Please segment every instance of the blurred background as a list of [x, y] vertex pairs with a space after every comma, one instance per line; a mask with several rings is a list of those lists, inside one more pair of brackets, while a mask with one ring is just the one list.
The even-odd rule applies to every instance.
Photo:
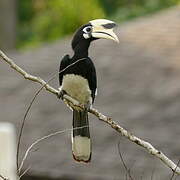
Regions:
[[[91, 0], [87, 1], [79, 0], [55, 0], [51, 1], [47, 0], [1, 0], [0, 4], [1, 16], [0, 21], [1, 23], [0, 30], [2, 38], [0, 40], [0, 48], [26, 48], [40, 45], [45, 42], [51, 42], [55, 40], [72, 34], [78, 27], [92, 19], [101, 18], [108, 18], [120, 23], [121, 22], [131, 20], [136, 17], [145, 15], [156, 12], [162, 9], [179, 4], [179, 0], [111, 0]], [[4, 43], [4, 38], [6, 40]]]
[[[119, 44], [105, 40], [101, 40], [93, 42], [90, 49], [90, 55], [96, 66], [98, 78], [98, 95], [94, 106], [103, 113], [111, 117], [118, 123], [136, 135], [150, 142], [157, 148], [166, 154], [172, 160], [177, 163], [180, 158], [180, 64], [180, 11], [179, 0], [76, 0], [0, 0], [0, 49], [7, 53], [17, 64], [30, 73], [46, 80], [50, 78], [52, 73], [58, 72], [59, 62], [65, 54], [72, 54], [71, 47], [72, 35], [77, 28], [90, 20], [98, 18], [105, 18], [116, 21], [119, 25], [116, 31], [120, 40]], [[157, 179], [170, 180], [173, 173], [164, 164], [149, 154], [140, 147], [126, 140], [105, 124], [97, 120], [94, 116], [90, 116], [90, 125], [93, 147], [92, 162], [88, 164], [75, 163], [71, 154], [71, 144], [69, 131], [54, 137], [38, 145], [31, 153], [23, 169], [30, 167], [29, 171], [24, 175], [23, 180], [39, 179], [48, 180], [54, 179], [71, 180], [118, 180], [129, 179], [120, 158], [118, 144], [120, 143], [120, 150], [133, 178], [137, 180]], [[28, 116], [23, 135], [20, 156], [20, 162], [24, 153], [31, 143], [43, 136], [56, 131], [71, 128], [72, 118], [71, 111], [59, 100], [53, 95], [43, 90], [34, 103]], [[0, 122], [11, 122], [15, 126], [17, 135], [25, 112], [34, 94], [40, 86], [23, 78], [4, 63], [0, 61]], [[49, 84], [58, 89], [58, 76]], [[4, 157], [1, 150], [0, 157]]]

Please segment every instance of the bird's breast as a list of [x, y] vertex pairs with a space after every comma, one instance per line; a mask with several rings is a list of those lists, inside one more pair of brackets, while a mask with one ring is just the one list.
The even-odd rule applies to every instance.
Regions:
[[63, 77], [61, 89], [63, 90], [73, 98], [80, 102], [81, 104], [85, 104], [92, 101], [91, 95], [91, 91], [89, 87], [88, 80], [83, 77], [79, 75], [71, 74], [67, 74], [69, 75], [64, 75]]

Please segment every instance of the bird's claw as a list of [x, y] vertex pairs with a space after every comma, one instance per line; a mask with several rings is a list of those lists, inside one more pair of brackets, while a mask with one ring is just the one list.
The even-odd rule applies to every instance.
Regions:
[[67, 93], [63, 90], [60, 90], [58, 96], [58, 98], [63, 100], [63, 96]]
[[90, 102], [89, 102], [85, 104], [84, 105], [85, 112], [86, 110], [88, 112], [91, 106]]

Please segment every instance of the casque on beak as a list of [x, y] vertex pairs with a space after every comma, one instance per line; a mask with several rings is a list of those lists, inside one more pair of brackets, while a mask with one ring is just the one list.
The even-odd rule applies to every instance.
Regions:
[[117, 36], [113, 31], [113, 28], [117, 25], [112, 21], [104, 19], [97, 19], [95, 20], [90, 21], [90, 23], [92, 26], [92, 31], [91, 33], [92, 37], [96, 38], [109, 39], [116, 41], [118, 44], [119, 42], [119, 40]]

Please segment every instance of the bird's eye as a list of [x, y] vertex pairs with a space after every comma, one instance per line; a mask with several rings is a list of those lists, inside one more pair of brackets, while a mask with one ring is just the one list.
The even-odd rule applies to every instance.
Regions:
[[89, 33], [92, 31], [92, 27], [90, 26], [88, 26], [84, 28], [83, 31], [88, 34]]

